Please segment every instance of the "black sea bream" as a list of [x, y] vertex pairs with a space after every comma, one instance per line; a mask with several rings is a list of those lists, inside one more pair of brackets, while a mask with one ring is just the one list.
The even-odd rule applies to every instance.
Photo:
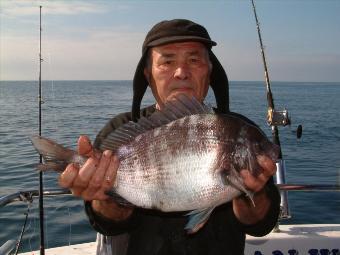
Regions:
[[[214, 114], [211, 109], [195, 100], [182, 95], [172, 101], [168, 102], [161, 111], [157, 111], [148, 118], [142, 117], [137, 123], [129, 122], [107, 136], [101, 145], [101, 151], [111, 150], [121, 159], [115, 183], [110, 193], [113, 197], [117, 195], [135, 206], [160, 210], [164, 212], [179, 211], [190, 211], [190, 220], [186, 227], [189, 232], [195, 232], [208, 220], [209, 216], [215, 207], [231, 200], [242, 193], [247, 193], [251, 198], [251, 193], [246, 190], [239, 174], [240, 169], [249, 169], [253, 175], [258, 175], [261, 169], [257, 162], [257, 155], [265, 155], [275, 161], [278, 156], [278, 147], [270, 142], [261, 130], [244, 117], [236, 114]], [[34, 146], [44, 157], [46, 164], [39, 169], [63, 169], [67, 163], [76, 162], [84, 162], [85, 159], [74, 152], [42, 137], [35, 136], [31, 138]]]

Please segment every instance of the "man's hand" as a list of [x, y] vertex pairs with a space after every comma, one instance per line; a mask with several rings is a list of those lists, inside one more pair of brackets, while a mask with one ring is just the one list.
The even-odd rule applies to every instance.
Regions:
[[264, 187], [269, 179], [274, 175], [276, 171], [276, 167], [275, 163], [270, 158], [263, 156], [258, 156], [258, 162], [262, 169], [262, 172], [256, 177], [251, 174], [248, 170], [242, 170], [240, 173], [243, 179], [246, 188], [254, 193], [254, 201], [255, 207], [249, 199], [242, 196], [234, 199], [233, 202], [233, 209], [236, 216], [242, 223], [247, 224], [254, 224], [263, 219], [268, 211], [271, 202], [264, 189]]
[[78, 154], [89, 157], [85, 164], [80, 168], [75, 164], [69, 164], [59, 178], [59, 185], [65, 188], [69, 188], [75, 196], [77, 196], [87, 201], [91, 201], [93, 209], [105, 217], [115, 220], [122, 220], [131, 215], [133, 209], [119, 206], [108, 197], [105, 192], [111, 189], [114, 183], [119, 165], [119, 161], [117, 156], [113, 155], [111, 151], [105, 151], [102, 153], [94, 151], [88, 136], [81, 136], [78, 141]]

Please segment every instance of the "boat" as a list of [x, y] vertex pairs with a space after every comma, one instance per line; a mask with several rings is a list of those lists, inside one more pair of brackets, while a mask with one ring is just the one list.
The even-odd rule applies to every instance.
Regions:
[[[295, 255], [299, 254], [320, 255], [340, 255], [340, 224], [298, 224], [286, 225], [281, 223], [286, 219], [291, 218], [289, 207], [287, 192], [320, 192], [327, 191], [336, 192], [340, 191], [339, 185], [303, 184], [287, 184], [285, 178], [285, 167], [284, 160], [281, 158], [277, 164], [276, 184], [281, 189], [281, 212], [280, 219], [277, 225], [271, 233], [262, 237], [258, 237], [246, 236], [245, 254], [250, 255], [265, 255], [269, 254], [278, 255]], [[85, 243], [58, 247], [46, 249], [43, 247], [38, 251], [34, 251], [19, 253], [21, 240], [24, 235], [27, 217], [27, 215], [19, 237], [14, 239], [10, 239], [0, 246], [0, 255], [15, 254], [30, 255], [35, 254], [62, 255], [70, 254], [78, 255], [96, 254], [96, 241]], [[18, 191], [0, 198], [0, 209], [5, 206], [12, 203], [30, 203], [39, 197], [40, 203], [43, 197], [56, 196], [66, 196], [70, 195], [70, 191], [62, 189], [40, 190], [30, 190]], [[274, 106], [273, 102], [269, 102], [268, 121], [271, 127], [274, 138], [278, 140], [277, 127], [289, 125], [290, 121], [287, 110], [277, 111]], [[261, 38], [259, 25], [253, 0], [252, 0], [253, 8], [255, 15], [265, 69], [267, 89], [267, 92], [272, 101], [270, 85]], [[302, 127], [299, 126], [298, 136], [301, 136]], [[42, 229], [41, 235], [43, 240], [44, 233]], [[40, 54], [40, 63], [42, 62], [41, 53]], [[39, 98], [41, 104], [41, 95]], [[43, 214], [39, 215], [43, 218]]]
[[[245, 255], [263, 255], [267, 254], [280, 255], [296, 255], [300, 254], [317, 255], [340, 255], [340, 224], [304, 224], [284, 225], [278, 224], [270, 234], [260, 237], [246, 236]], [[88, 255], [96, 253], [96, 242], [94, 239], [92, 242], [70, 245], [46, 249], [44, 252], [48, 255]], [[0, 207], [15, 202], [24, 202], [32, 201], [32, 199], [37, 198], [39, 194], [38, 190], [27, 191], [11, 194], [0, 199]], [[0, 255], [4, 255], [15, 254], [19, 247], [21, 236], [17, 239], [9, 240], [0, 247]], [[329, 190], [336, 191], [339, 187], [320, 186], [316, 187], [307, 186], [296, 188], [296, 186], [286, 185], [281, 187], [287, 190], [307, 190], [311, 191], [324, 190]], [[44, 196], [62, 196], [71, 195], [68, 190], [57, 189], [53, 190], [44, 190]], [[18, 253], [22, 255], [32, 255], [39, 254], [40, 251], [29, 251], [31, 252]], [[286, 216], [281, 215], [281, 221]]]

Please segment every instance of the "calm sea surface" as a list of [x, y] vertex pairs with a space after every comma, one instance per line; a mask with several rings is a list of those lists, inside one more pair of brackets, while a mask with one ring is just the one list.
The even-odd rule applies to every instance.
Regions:
[[[281, 143], [287, 169], [286, 178], [289, 183], [322, 184], [335, 184], [340, 182], [340, 83], [316, 83], [272, 82], [272, 90], [277, 108], [288, 107], [292, 120], [292, 127], [280, 128]], [[79, 134], [86, 134], [93, 140], [98, 132], [108, 120], [118, 113], [129, 110], [132, 96], [131, 81], [43, 81], [43, 103], [42, 134], [74, 149]], [[38, 83], [30, 81], [0, 81], [0, 197], [18, 191], [38, 188], [38, 175], [34, 167], [40, 159], [28, 139], [31, 135], [38, 133]], [[83, 202], [70, 196], [45, 198], [46, 236], [46, 246], [51, 247], [93, 241], [96, 233], [89, 226], [83, 210]], [[283, 224], [300, 223], [340, 223], [340, 192], [290, 192], [289, 196], [292, 219], [284, 221]], [[264, 82], [230, 82], [231, 110], [245, 115], [259, 124], [269, 136], [270, 130], [266, 123], [266, 98]], [[0, 246], [8, 239], [18, 239], [28, 205], [22, 202], [17, 202], [0, 208]], [[29, 206], [30, 210], [22, 251], [39, 250], [39, 226], [37, 204], [37, 199]], [[45, 173], [44, 178], [45, 189], [57, 188], [57, 173]], [[296, 127], [303, 124], [303, 139], [297, 140], [295, 134]], [[145, 106], [154, 102], [149, 91], [143, 102]], [[214, 103], [212, 95], [209, 91], [208, 102]]]

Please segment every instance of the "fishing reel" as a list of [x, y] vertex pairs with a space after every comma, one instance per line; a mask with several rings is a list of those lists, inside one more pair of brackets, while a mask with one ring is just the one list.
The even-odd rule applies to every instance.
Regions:
[[291, 123], [288, 113], [288, 111], [289, 110], [285, 109], [281, 111], [278, 111], [272, 108], [269, 108], [268, 110], [267, 117], [267, 121], [269, 125], [274, 126], [283, 126], [290, 125]]
[[[280, 111], [272, 108], [268, 108], [267, 117], [267, 123], [271, 126], [284, 126], [291, 125], [291, 121], [287, 109], [284, 109]], [[298, 125], [296, 132], [296, 136], [299, 140], [302, 136], [302, 125]]]

